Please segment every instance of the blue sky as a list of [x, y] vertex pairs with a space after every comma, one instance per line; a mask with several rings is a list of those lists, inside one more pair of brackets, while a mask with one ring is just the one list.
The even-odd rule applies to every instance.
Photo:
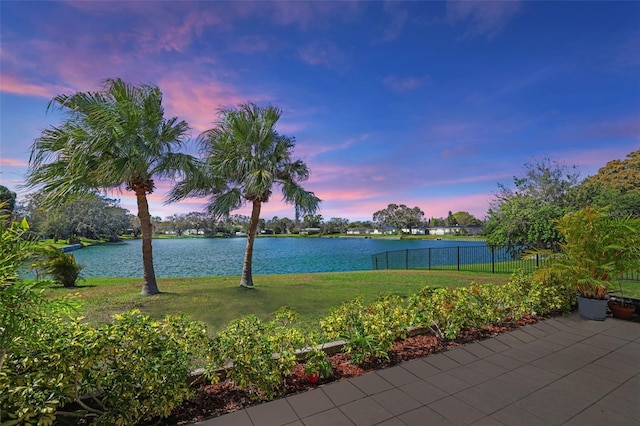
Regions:
[[[58, 113], [46, 113], [47, 102], [57, 94], [98, 89], [103, 79], [120, 77], [130, 82], [157, 84], [164, 93], [166, 114], [189, 121], [193, 138], [213, 125], [218, 109], [248, 101], [276, 105], [284, 111], [277, 130], [297, 139], [295, 155], [306, 161], [312, 173], [305, 186], [323, 199], [320, 212], [326, 220], [336, 217], [370, 221], [374, 212], [392, 203], [418, 206], [430, 217], [446, 217], [448, 211], [467, 211], [483, 219], [499, 183], [507, 184], [524, 173], [524, 164], [547, 158], [579, 169], [583, 178], [594, 173], [612, 159], [621, 159], [640, 147], [640, 2], [184, 2], [122, 1], [100, 2], [24, 2], [0, 1], [0, 183], [24, 196], [23, 182], [31, 144], [43, 129], [60, 121]], [[189, 200], [166, 206], [162, 201], [170, 182], [165, 182], [150, 198], [151, 215], [161, 216], [202, 210], [203, 200]], [[262, 217], [294, 217], [293, 208], [282, 204], [276, 193], [263, 210]], [[132, 196], [112, 193], [126, 209], [137, 212]]]

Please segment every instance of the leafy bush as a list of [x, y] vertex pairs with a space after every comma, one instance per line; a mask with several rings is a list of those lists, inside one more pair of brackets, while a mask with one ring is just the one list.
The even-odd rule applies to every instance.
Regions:
[[232, 366], [228, 371], [227, 376], [233, 380], [238, 386], [250, 388], [251, 396], [256, 399], [271, 398], [281, 389], [285, 375], [290, 374], [296, 362], [296, 350], [302, 346], [304, 339], [301, 332], [293, 326], [297, 319], [297, 315], [284, 307], [274, 313], [274, 319], [268, 323], [264, 323], [255, 316], [251, 315], [232, 321], [214, 340], [209, 358], [208, 373], [215, 380], [215, 370]]
[[437, 337], [452, 339], [456, 337], [461, 329], [465, 324], [466, 316], [461, 308], [462, 306], [460, 298], [461, 293], [458, 289], [436, 288], [431, 288], [427, 286], [419, 292], [411, 297], [409, 303], [409, 308], [413, 317], [412, 325], [418, 325], [428, 327]]
[[63, 285], [65, 287], [74, 287], [79, 276], [83, 266], [77, 263], [73, 254], [63, 252], [55, 246], [49, 245], [37, 248], [36, 252], [39, 258], [32, 265], [32, 269], [42, 269], [46, 275], [49, 275], [55, 283]]
[[[64, 322], [60, 321], [44, 324], [37, 345], [25, 345], [7, 356], [7, 368], [0, 377], [1, 401], [8, 419], [30, 424], [51, 424], [56, 416], [91, 417], [96, 424], [113, 425], [130, 425], [159, 416], [167, 416], [173, 408], [191, 394], [188, 382], [193, 358], [202, 356], [207, 340], [205, 327], [182, 317], [168, 317], [163, 321], [156, 321], [135, 311], [114, 316], [112, 323], [96, 328], [79, 321]], [[72, 412], [65, 411], [65, 406], [72, 402], [81, 408]]]
[[561, 274], [563, 278], [569, 279], [579, 294], [584, 297], [600, 299], [605, 298], [611, 281], [626, 272], [640, 269], [640, 218], [626, 217], [613, 217], [603, 210], [586, 207], [575, 212], [567, 214], [555, 222], [564, 239], [560, 253], [538, 252], [550, 255], [552, 260], [548, 270]]
[[406, 336], [406, 330], [409, 324], [409, 314], [401, 299], [397, 296], [389, 295], [384, 295], [370, 305], [365, 307], [360, 297], [347, 302], [332, 311], [325, 319], [320, 322], [323, 331], [328, 339], [344, 339], [346, 343], [344, 348], [347, 353], [351, 354], [353, 362], [360, 363], [371, 358], [389, 358], [388, 351], [398, 339]]

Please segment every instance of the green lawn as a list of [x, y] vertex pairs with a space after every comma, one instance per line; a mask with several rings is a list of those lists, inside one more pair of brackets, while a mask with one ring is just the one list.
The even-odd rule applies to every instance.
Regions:
[[74, 289], [52, 288], [46, 291], [52, 298], [75, 292], [83, 303], [82, 315], [94, 323], [106, 321], [115, 313], [135, 308], [154, 317], [160, 318], [167, 314], [184, 313], [193, 319], [205, 322], [212, 332], [222, 329], [230, 320], [249, 314], [254, 314], [263, 319], [268, 318], [269, 314], [284, 304], [300, 314], [302, 323], [313, 324], [326, 315], [330, 309], [347, 300], [360, 296], [366, 301], [370, 301], [385, 291], [407, 297], [427, 285], [434, 287], [452, 287], [467, 285], [471, 282], [502, 284], [509, 280], [509, 275], [450, 271], [392, 270], [388, 271], [368, 271], [328, 273], [274, 275], [254, 276], [255, 289], [239, 288], [239, 277], [207, 277], [160, 279], [158, 284], [162, 294], [145, 298], [140, 295], [141, 279], [95, 278], [80, 281], [80, 286]]

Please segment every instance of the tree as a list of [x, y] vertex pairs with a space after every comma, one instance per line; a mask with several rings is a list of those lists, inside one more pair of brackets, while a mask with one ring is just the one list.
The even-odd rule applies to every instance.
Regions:
[[344, 218], [332, 218], [324, 224], [324, 234], [333, 234], [346, 233], [349, 222], [349, 220]]
[[463, 226], [474, 226], [481, 225], [481, 221], [479, 220], [469, 213], [465, 211], [460, 211], [453, 214], [452, 216], [458, 225]]
[[206, 209], [218, 217], [227, 216], [234, 210], [249, 202], [252, 207], [240, 286], [252, 288], [252, 255], [262, 204], [269, 201], [274, 187], [279, 186], [282, 192], [284, 201], [295, 205], [297, 212], [312, 214], [317, 210], [321, 200], [312, 192], [304, 190], [300, 184], [308, 178], [309, 170], [302, 160], [292, 160], [292, 151], [295, 145], [293, 138], [281, 135], [274, 128], [282, 112], [274, 106], [261, 107], [251, 103], [245, 103], [234, 109], [220, 109], [217, 126], [201, 134], [198, 140], [204, 159], [199, 173], [189, 174], [175, 186], [170, 195], [169, 200], [174, 201], [193, 196], [210, 196], [210, 201]]
[[488, 245], [494, 246], [507, 244], [515, 247], [538, 248], [551, 248], [555, 246], [562, 240], [562, 236], [556, 228], [553, 222], [573, 209], [572, 190], [577, 184], [579, 176], [574, 167], [570, 168], [544, 158], [541, 162], [525, 164], [526, 174], [523, 178], [514, 177], [515, 191], [499, 183], [500, 191], [496, 194], [488, 215], [484, 230], [484, 234]]
[[128, 84], [120, 79], [110, 79], [105, 82], [103, 90], [95, 92], [79, 92], [69, 95], [57, 95], [49, 104], [48, 109], [56, 108], [65, 112], [67, 116], [60, 125], [47, 128], [35, 141], [32, 147], [27, 176], [28, 187], [41, 187], [48, 204], [54, 205], [88, 192], [96, 190], [126, 190], [135, 193], [141, 227], [144, 274], [142, 288], [142, 295], [159, 294], [153, 263], [152, 244], [152, 226], [147, 197], [155, 188], [155, 178], [174, 178], [177, 174], [193, 170], [194, 160], [191, 156], [173, 151], [183, 145], [188, 131], [188, 124], [175, 118], [165, 119], [161, 91], [157, 86]]
[[16, 198], [16, 193], [9, 190], [7, 187], [0, 185], [0, 213], [7, 216], [6, 220], [10, 220], [15, 208]]
[[609, 213], [613, 216], [622, 217], [627, 216], [640, 217], [640, 150], [627, 154], [627, 159], [610, 161], [604, 167], [600, 168], [597, 174], [587, 178], [576, 188], [573, 195], [576, 208], [581, 208], [585, 206], [600, 207], [608, 207]]
[[386, 209], [384, 209], [377, 211], [373, 214], [373, 221], [377, 226], [382, 228], [386, 227], [390, 227], [396, 230], [397, 233], [401, 233], [403, 229], [409, 229], [410, 234], [413, 228], [420, 226], [424, 217], [424, 212], [418, 207], [410, 208], [403, 204], [399, 205], [395, 204], [389, 204]]

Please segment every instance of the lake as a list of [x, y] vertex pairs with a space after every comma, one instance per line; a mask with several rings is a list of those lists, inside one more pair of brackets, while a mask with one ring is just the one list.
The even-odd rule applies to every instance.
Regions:
[[[253, 256], [253, 274], [278, 274], [372, 270], [372, 255], [380, 252], [431, 247], [474, 246], [485, 245], [482, 241], [472, 242], [449, 240], [397, 240], [354, 238], [256, 238]], [[172, 277], [240, 275], [246, 243], [246, 238], [186, 238], [182, 239], [153, 239], [154, 266], [157, 277]], [[77, 262], [85, 266], [82, 272], [83, 277], [142, 277], [142, 265], [141, 240], [132, 240], [124, 242], [96, 245], [73, 251]]]

